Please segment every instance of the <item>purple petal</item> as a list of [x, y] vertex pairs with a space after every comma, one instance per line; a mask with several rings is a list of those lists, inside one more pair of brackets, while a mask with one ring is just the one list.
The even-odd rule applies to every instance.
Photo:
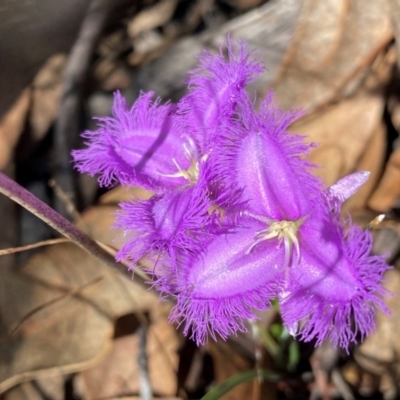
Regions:
[[371, 234], [353, 225], [348, 229], [345, 240], [340, 227], [333, 224], [329, 217], [321, 218], [313, 216], [300, 228], [301, 234], [300, 247], [301, 245], [300, 262], [289, 269], [284, 291], [281, 295], [281, 309], [284, 322], [289, 329], [298, 334], [301, 339], [307, 341], [315, 339], [318, 346], [323, 340], [328, 339], [335, 345], [347, 350], [350, 343], [363, 338], [375, 328], [374, 317], [376, 308], [385, 309], [381, 296], [386, 293], [381, 286], [382, 276], [388, 267], [382, 257], [370, 255], [372, 244]]
[[[118, 182], [125, 185], [139, 185], [151, 190], [179, 187], [187, 182], [185, 178], [179, 175], [179, 170], [188, 170], [192, 164], [191, 154], [193, 158], [197, 157], [197, 150], [193, 142], [188, 136], [182, 137], [177, 133], [172, 112], [174, 108], [171, 104], [160, 105], [160, 98], [151, 103], [152, 93], [142, 94], [129, 110], [124, 99], [117, 91], [115, 95], [112, 117], [99, 118], [99, 129], [95, 131], [87, 131], [82, 135], [86, 140], [87, 149], [75, 150], [72, 154], [78, 170], [92, 175], [100, 174], [99, 183], [104, 186], [108, 186]], [[177, 178], [172, 176], [178, 174]]]
[[185, 324], [184, 332], [186, 336], [190, 331], [197, 344], [205, 343], [208, 333], [215, 339], [217, 334], [225, 339], [238, 331], [247, 331], [243, 320], [257, 318], [254, 313], [254, 309], [264, 310], [269, 307], [271, 297], [277, 294], [278, 280], [284, 257], [284, 252], [275, 240], [264, 242], [250, 251], [255, 233], [263, 226], [255, 221], [244, 227], [238, 228], [237, 232], [219, 236], [208, 246], [203, 255], [188, 260], [180, 267], [176, 285], [173, 290], [178, 292], [177, 303], [170, 317], [171, 321], [177, 320]]
[[276, 107], [271, 92], [262, 105], [259, 114], [255, 114], [249, 101], [242, 102], [242, 117], [245, 128], [237, 135], [232, 165], [226, 168], [232, 170], [229, 180], [236, 180], [238, 187], [244, 187], [244, 194], [249, 203], [249, 207], [252, 213], [274, 220], [288, 220], [295, 221], [311, 212], [317, 202], [322, 202], [321, 191], [322, 183], [307, 171], [313, 166], [303, 159], [313, 145], [304, 143], [304, 138], [286, 131], [287, 126], [299, 117], [300, 112], [286, 112]]
[[360, 171], [349, 175], [341, 179], [324, 191], [327, 203], [337, 208], [341, 206], [341, 204], [357, 192], [360, 187], [369, 179], [370, 173], [369, 171]]
[[148, 200], [138, 202], [121, 203], [121, 212], [117, 213], [116, 227], [124, 230], [127, 237], [126, 242], [117, 255], [117, 260], [128, 260], [133, 264], [137, 263], [139, 259], [146, 255], [154, 260], [161, 256], [164, 259], [170, 260], [172, 270], [180, 252], [199, 253], [213, 237], [217, 229], [214, 225], [215, 218], [209, 211], [212, 205], [207, 195], [207, 180], [201, 180], [197, 185], [155, 196]]
[[213, 55], [205, 51], [200, 58], [200, 67], [190, 72], [191, 76], [189, 82], [190, 93], [183, 98], [178, 105], [179, 112], [183, 117], [181, 123], [184, 129], [190, 129], [194, 133], [203, 153], [207, 153], [210, 147], [212, 138], [221, 121], [232, 117], [237, 103], [245, 93], [244, 89], [251, 82], [264, 70], [264, 66], [253, 58], [253, 53], [247, 50], [245, 43], [233, 41], [229, 38], [227, 42], [228, 60], [226, 60], [221, 50], [219, 55]]

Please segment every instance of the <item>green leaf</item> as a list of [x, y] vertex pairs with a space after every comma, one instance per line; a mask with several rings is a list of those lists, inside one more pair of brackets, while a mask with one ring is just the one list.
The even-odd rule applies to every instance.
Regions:
[[283, 333], [284, 329], [282, 325], [277, 323], [274, 323], [270, 328], [271, 333], [275, 339], [280, 339]]
[[300, 359], [300, 353], [299, 344], [295, 341], [294, 340], [290, 343], [289, 347], [288, 368], [289, 371], [294, 371], [298, 364]]
[[218, 399], [225, 394], [237, 386], [241, 384], [252, 380], [259, 377], [262, 379], [274, 382], [279, 379], [279, 375], [273, 372], [265, 370], [249, 370], [234, 375], [226, 380], [226, 381], [218, 385], [209, 391], [201, 400], [214, 400]]
[[279, 351], [279, 347], [275, 340], [268, 330], [264, 327], [260, 326], [259, 330], [260, 338], [261, 338], [264, 345], [264, 346], [272, 357], [275, 358], [278, 356]]
[[292, 335], [289, 332], [286, 327], [282, 327], [282, 329], [280, 339], [282, 342], [286, 342], [289, 340], [287, 339], [292, 339]]

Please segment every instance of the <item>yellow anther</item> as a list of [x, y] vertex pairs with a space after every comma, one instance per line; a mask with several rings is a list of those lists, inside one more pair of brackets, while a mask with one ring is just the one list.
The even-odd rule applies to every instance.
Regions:
[[[186, 157], [190, 162], [190, 165], [188, 169], [182, 169], [174, 157], [172, 160], [178, 171], [172, 174], [166, 174], [160, 173], [161, 176], [172, 178], [184, 178], [192, 185], [196, 184], [198, 180], [199, 176], [199, 164], [196, 150], [193, 143], [192, 146], [192, 150], [187, 144], [183, 144], [183, 150]], [[207, 158], [207, 156], [203, 156], [200, 160], [205, 161]]]
[[[297, 256], [297, 262], [299, 261], [300, 253], [299, 243], [297, 235], [299, 229], [306, 217], [300, 219], [295, 221], [274, 221], [269, 223], [268, 227], [257, 232], [254, 238], [254, 242], [246, 253], [249, 254], [261, 241], [277, 238], [279, 246], [283, 241], [285, 250], [285, 267], [288, 266], [292, 258], [292, 252], [293, 246], [295, 247]], [[257, 220], [265, 220], [262, 217]]]

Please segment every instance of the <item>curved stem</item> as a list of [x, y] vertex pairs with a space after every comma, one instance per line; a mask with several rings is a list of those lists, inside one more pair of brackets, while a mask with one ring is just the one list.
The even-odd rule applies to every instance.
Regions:
[[65, 218], [24, 188], [4, 174], [0, 172], [0, 192], [14, 201], [35, 215], [64, 236], [76, 244], [84, 250], [98, 259], [106, 265], [127, 274], [127, 270], [125, 266], [116, 262], [112, 256], [92, 239], [73, 225]]

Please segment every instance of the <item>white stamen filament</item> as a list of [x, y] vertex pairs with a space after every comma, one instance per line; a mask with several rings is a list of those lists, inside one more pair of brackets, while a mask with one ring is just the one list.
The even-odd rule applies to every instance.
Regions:
[[[183, 144], [183, 151], [186, 158], [190, 161], [190, 165], [188, 169], [182, 169], [174, 157], [172, 160], [173, 164], [175, 165], [178, 171], [172, 174], [166, 174], [158, 172], [161, 176], [172, 178], [183, 178], [187, 180], [190, 184], [194, 184], [198, 181], [199, 173], [199, 164], [198, 159], [199, 159], [197, 150], [193, 141], [190, 138], [189, 145], [186, 143]], [[207, 158], [207, 154], [200, 158], [204, 162]]]
[[260, 243], [265, 240], [276, 238], [278, 239], [278, 245], [281, 245], [283, 240], [285, 253], [284, 262], [284, 270], [287, 270], [292, 260], [293, 246], [296, 251], [296, 258], [295, 263], [297, 264], [300, 259], [300, 248], [297, 233], [305, 218], [302, 218], [296, 221], [285, 221], [287, 220], [270, 222], [270, 220], [261, 216], [251, 216], [260, 221], [269, 223], [268, 227], [257, 232], [254, 238], [254, 242], [247, 251], [246, 254], [248, 254]]

